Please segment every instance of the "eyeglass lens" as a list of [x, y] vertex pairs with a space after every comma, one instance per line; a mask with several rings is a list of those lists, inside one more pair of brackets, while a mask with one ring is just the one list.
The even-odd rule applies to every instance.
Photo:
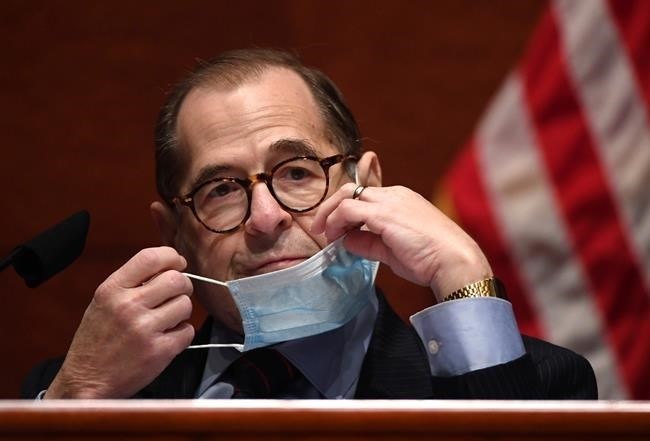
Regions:
[[[310, 158], [299, 158], [280, 164], [273, 169], [270, 180], [272, 190], [277, 200], [288, 209], [296, 211], [306, 211], [317, 205], [325, 195], [327, 188], [327, 178], [322, 166], [317, 160]], [[223, 231], [237, 227], [245, 219], [248, 209], [248, 194], [245, 188], [234, 179], [225, 178], [205, 184], [193, 197], [196, 214], [205, 225], [214, 230]]]

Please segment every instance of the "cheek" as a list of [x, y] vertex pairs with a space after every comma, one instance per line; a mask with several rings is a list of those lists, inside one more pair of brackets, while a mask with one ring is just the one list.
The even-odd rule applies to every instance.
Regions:
[[311, 228], [316, 210], [315, 209], [311, 211], [303, 214], [298, 214], [294, 215], [294, 221], [305, 234], [311, 238], [319, 247], [321, 249], [328, 245], [328, 242], [325, 233], [319, 234], [315, 234], [311, 233]]
[[205, 239], [195, 252], [198, 266], [205, 276], [217, 279], [223, 281], [232, 279], [232, 260], [236, 249], [235, 242], [231, 236], [220, 236]]
[[183, 233], [179, 241], [178, 250], [188, 261], [188, 270], [194, 272], [198, 275], [213, 278], [219, 280], [228, 280], [228, 276], [230, 271], [230, 264], [234, 252], [233, 239], [230, 235], [226, 236], [214, 233], [207, 230], [200, 225], [196, 226], [192, 225], [184, 225]]

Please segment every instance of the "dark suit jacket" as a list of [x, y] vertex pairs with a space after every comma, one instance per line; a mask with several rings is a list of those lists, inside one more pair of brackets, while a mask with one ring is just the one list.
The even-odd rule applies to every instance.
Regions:
[[[425, 349], [413, 328], [405, 324], [392, 310], [382, 295], [379, 295], [379, 309], [374, 331], [362, 368], [355, 398], [372, 399], [470, 399], [474, 398], [509, 399], [597, 399], [597, 389], [594, 373], [588, 361], [571, 351], [531, 337], [522, 337], [528, 354], [511, 362], [453, 377], [431, 377]], [[134, 398], [193, 398], [201, 380], [208, 350], [201, 349], [181, 352], [154, 382], [137, 394]], [[62, 360], [55, 360], [38, 365], [28, 376], [23, 385], [22, 394], [23, 398], [33, 398], [41, 391], [47, 388], [60, 368]], [[208, 342], [212, 325], [210, 318], [197, 333], [194, 344], [203, 344]]]

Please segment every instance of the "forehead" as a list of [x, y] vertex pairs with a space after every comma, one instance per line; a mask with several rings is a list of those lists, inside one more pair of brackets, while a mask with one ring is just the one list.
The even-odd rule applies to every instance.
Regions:
[[267, 166], [265, 162], [282, 139], [302, 141], [321, 155], [331, 153], [334, 147], [326, 135], [323, 119], [309, 88], [297, 73], [283, 68], [270, 68], [259, 76], [233, 88], [210, 85], [193, 89], [184, 100], [178, 116], [177, 132], [188, 163], [187, 175], [190, 179], [203, 167], [214, 165], [258, 169]]

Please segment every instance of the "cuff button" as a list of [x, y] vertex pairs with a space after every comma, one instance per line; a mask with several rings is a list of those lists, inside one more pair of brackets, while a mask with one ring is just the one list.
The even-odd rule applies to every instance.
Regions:
[[428, 349], [430, 354], [435, 355], [439, 352], [440, 346], [440, 344], [435, 340], [430, 340], [428, 343]]

